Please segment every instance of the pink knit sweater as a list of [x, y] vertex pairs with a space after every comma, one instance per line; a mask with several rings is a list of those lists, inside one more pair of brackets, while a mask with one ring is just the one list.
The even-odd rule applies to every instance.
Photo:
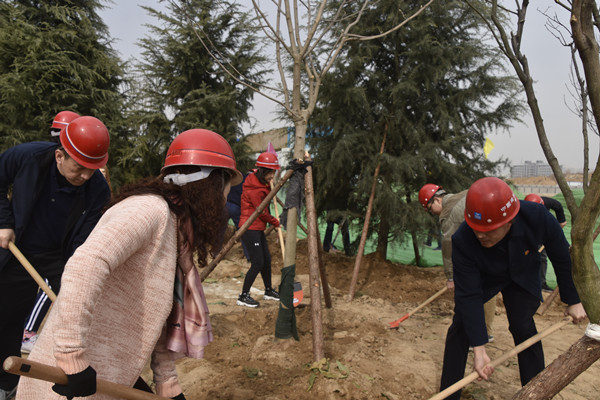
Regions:
[[[129, 386], [133, 385], [150, 358], [158, 395], [172, 397], [180, 393], [175, 367], [175, 354], [166, 350], [164, 328], [172, 306], [177, 252], [176, 219], [163, 198], [152, 195], [130, 197], [109, 209], [101, 219], [86, 241], [67, 262], [63, 276], [60, 293], [29, 359], [60, 367], [68, 374], [79, 372], [91, 365], [97, 372], [99, 378]], [[52, 383], [21, 377], [17, 393], [17, 400], [50, 400], [63, 398], [51, 390]], [[89, 399], [111, 399], [107, 396], [96, 394]]]

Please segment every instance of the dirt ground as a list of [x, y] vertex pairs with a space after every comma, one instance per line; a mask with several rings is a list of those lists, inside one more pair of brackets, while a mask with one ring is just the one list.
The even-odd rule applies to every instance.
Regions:
[[[312, 330], [306, 241], [298, 241], [296, 280], [301, 282], [305, 292], [304, 301], [296, 310], [297, 324], [300, 340], [275, 340], [274, 333], [278, 309], [278, 302], [262, 301], [263, 285], [259, 276], [251, 293], [261, 306], [255, 309], [237, 306], [236, 302], [247, 267], [239, 245], [235, 246], [204, 283], [215, 339], [207, 348], [204, 360], [180, 359], [177, 365], [181, 383], [187, 399], [400, 399], [427, 399], [438, 392], [445, 335], [452, 319], [453, 301], [451, 293], [445, 294], [403, 322], [398, 330], [388, 330], [388, 322], [395, 320], [414, 308], [444, 286], [445, 280], [441, 266], [426, 269], [380, 261], [370, 256], [363, 259], [355, 299], [350, 303], [346, 301], [355, 258], [326, 253], [324, 257], [333, 305], [330, 310], [323, 307], [322, 318], [327, 365], [312, 369]], [[490, 381], [472, 383], [463, 392], [463, 399], [509, 399], [520, 388], [516, 356], [497, 368]], [[556, 398], [574, 400], [597, 399], [600, 379], [600, 363], [596, 363], [559, 394]], [[547, 365], [584, 334], [585, 326], [569, 324], [543, 341]], [[502, 302], [499, 298], [494, 327], [495, 341], [487, 345], [488, 353], [494, 360], [513, 347]], [[544, 315], [535, 317], [539, 331], [561, 321], [564, 305], [556, 300]], [[273, 282], [278, 285], [282, 262], [276, 235], [271, 234], [269, 239], [273, 262]], [[150, 382], [152, 374], [147, 370], [143, 375]], [[471, 372], [472, 355], [466, 372]]]

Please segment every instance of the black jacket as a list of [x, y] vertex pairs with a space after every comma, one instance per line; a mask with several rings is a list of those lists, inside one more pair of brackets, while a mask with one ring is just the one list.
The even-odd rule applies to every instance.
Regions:
[[471, 346], [478, 346], [487, 342], [483, 304], [510, 284], [514, 283], [541, 300], [540, 257], [539, 248], [544, 245], [556, 273], [562, 301], [570, 305], [580, 302], [571, 274], [571, 260], [569, 252], [569, 245], [558, 222], [542, 204], [521, 201], [519, 211], [506, 237], [508, 254], [498, 245], [491, 248], [482, 247], [471, 228], [464, 222], [452, 237], [452, 255], [455, 289], [455, 312], [463, 321]]
[[[56, 143], [44, 142], [32, 142], [15, 146], [0, 154], [0, 228], [10, 228], [15, 230], [17, 248], [27, 224], [35, 217], [32, 213], [45, 179], [50, 179], [50, 170], [55, 162], [55, 151], [58, 147]], [[107, 183], [100, 171], [96, 171], [88, 181], [78, 189], [79, 198], [74, 203], [72, 212], [65, 229], [66, 234], [62, 244], [62, 249], [57, 249], [60, 255], [60, 259], [54, 267], [55, 271], [43, 271], [47, 273], [61, 273], [66, 261], [73, 253], [77, 247], [83, 243], [100, 218], [103, 208], [110, 198], [110, 191]], [[10, 251], [0, 248], [0, 271], [4, 268], [10, 257]], [[8, 190], [12, 186], [11, 200], [7, 199]]]

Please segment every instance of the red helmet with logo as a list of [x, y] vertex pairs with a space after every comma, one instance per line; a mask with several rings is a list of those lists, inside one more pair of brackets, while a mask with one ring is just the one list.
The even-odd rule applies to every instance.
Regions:
[[60, 111], [55, 117], [52, 124], [52, 128], [60, 130], [64, 130], [69, 123], [76, 119], [80, 117], [80, 115], [74, 112], [70, 111]]
[[544, 204], [544, 202], [542, 198], [539, 195], [532, 193], [525, 196], [524, 200], [533, 202], [541, 204]]
[[281, 170], [278, 162], [278, 158], [277, 154], [269, 152], [263, 152], [258, 156], [255, 166], [260, 167], [276, 170]]
[[419, 201], [423, 207], [427, 210], [427, 207], [438, 191], [442, 189], [442, 187], [434, 184], [426, 184], [419, 190], [418, 197]]
[[103, 167], [106, 163], [108, 159], [108, 150], [110, 142], [109, 133], [105, 125], [97, 118], [90, 116], [84, 116], [75, 119], [67, 125], [66, 129], [62, 130], [60, 134], [60, 141], [63, 147], [70, 157], [74, 159], [79, 164], [87, 168], [96, 169]]
[[475, 231], [486, 232], [496, 229], [515, 218], [520, 208], [519, 201], [510, 188], [503, 180], [495, 177], [486, 177], [478, 180], [472, 184], [467, 193], [464, 214], [466, 223]]
[[235, 158], [232, 150], [229, 144], [221, 135], [206, 129], [193, 129], [182, 132], [172, 142], [167, 152], [165, 162], [162, 170], [171, 166], [183, 166], [187, 165], [204, 166], [219, 168], [224, 168], [230, 170], [233, 174], [231, 185], [236, 185], [242, 182], [242, 174], [237, 170]]

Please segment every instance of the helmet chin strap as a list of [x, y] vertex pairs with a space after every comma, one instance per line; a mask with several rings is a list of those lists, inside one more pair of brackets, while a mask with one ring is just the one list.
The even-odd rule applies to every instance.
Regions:
[[186, 184], [204, 179], [210, 175], [210, 173], [216, 168], [210, 167], [203, 167], [200, 171], [194, 173], [188, 174], [169, 174], [164, 177], [164, 182], [174, 184], [180, 186], [182, 186]]

